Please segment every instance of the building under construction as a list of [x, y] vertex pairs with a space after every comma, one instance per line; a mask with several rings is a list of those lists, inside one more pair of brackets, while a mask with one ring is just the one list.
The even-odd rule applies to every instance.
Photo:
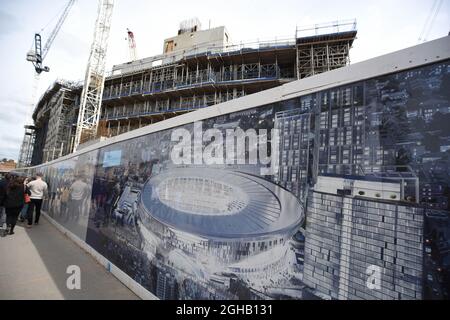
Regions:
[[[56, 80], [41, 97], [32, 115], [34, 126], [26, 126], [25, 138], [21, 149], [20, 160], [21, 164], [27, 161], [33, 165], [47, 162], [72, 152], [75, 132], [75, 125], [78, 117], [79, 103], [82, 87], [80, 83], [76, 83], [60, 80]], [[27, 144], [33, 146], [27, 148]]]
[[[105, 79], [102, 104], [102, 112], [97, 132], [97, 138], [110, 137], [188, 112], [275, 87], [294, 80], [300, 79], [348, 65], [350, 61], [349, 52], [357, 35], [356, 21], [336, 22], [304, 28], [297, 28], [295, 36], [290, 39], [278, 39], [248, 43], [233, 44], [225, 26], [203, 30], [196, 19], [181, 24], [177, 35], [164, 41], [163, 54], [114, 66], [112, 70]], [[33, 115], [34, 127], [28, 128], [29, 146], [34, 146], [33, 153], [24, 145], [21, 151], [20, 165], [34, 165], [53, 160], [73, 151], [79, 104], [82, 87], [72, 83], [57, 81], [41, 98]]]

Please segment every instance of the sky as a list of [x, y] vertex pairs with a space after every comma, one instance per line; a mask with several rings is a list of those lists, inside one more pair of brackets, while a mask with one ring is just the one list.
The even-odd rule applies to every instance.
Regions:
[[[107, 58], [107, 71], [114, 65], [129, 61], [129, 54], [126, 33], [127, 27], [134, 32], [137, 45], [138, 58], [144, 58], [162, 53], [164, 39], [175, 36], [181, 21], [195, 17], [199, 18], [204, 29], [225, 25], [233, 42], [250, 42], [258, 39], [293, 38], [297, 26], [340, 20], [357, 19], [358, 35], [350, 54], [351, 62], [355, 63], [418, 44], [418, 40], [435, 0], [318, 0], [314, 1], [298, 0], [229, 0], [225, 1], [203, 0], [180, 1], [142, 0], [115, 0], [115, 4]], [[32, 64], [25, 60], [26, 53], [32, 48], [34, 33], [42, 30], [43, 44], [55, 25], [58, 17], [67, 2], [59, 0], [0, 0], [0, 63], [1, 67], [0, 84], [0, 157], [17, 160], [24, 131], [23, 126], [29, 123], [32, 112], [39, 98], [56, 79], [83, 80], [91, 44], [97, 12], [97, 1], [87, 0], [77, 0], [48, 53], [44, 65], [50, 66], [50, 72], [41, 74], [39, 81], [35, 79]], [[427, 40], [433, 40], [447, 35], [450, 30], [450, 0], [442, 0], [442, 5], [435, 19]]]

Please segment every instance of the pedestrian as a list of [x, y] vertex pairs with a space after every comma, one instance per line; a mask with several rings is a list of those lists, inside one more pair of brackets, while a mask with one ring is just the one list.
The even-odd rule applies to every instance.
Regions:
[[5, 209], [3, 205], [3, 202], [6, 194], [7, 186], [11, 177], [11, 175], [10, 174], [6, 174], [3, 179], [0, 180], [0, 228], [3, 227], [3, 216], [5, 215], [4, 211]]
[[7, 186], [3, 202], [6, 212], [6, 223], [7, 225], [6, 234], [13, 235], [15, 226], [17, 222], [18, 216], [24, 205], [25, 201], [25, 195], [30, 191], [26, 191], [26, 187], [24, 185], [24, 179], [20, 177], [11, 178]]
[[31, 193], [30, 197], [31, 201], [29, 204], [27, 215], [28, 221], [27, 228], [31, 228], [33, 221], [34, 210], [36, 207], [36, 213], [34, 222], [36, 226], [39, 222], [40, 217], [43, 198], [47, 196], [48, 192], [48, 186], [46, 182], [42, 179], [43, 175], [37, 172], [35, 180], [28, 183], [27, 186]]
[[31, 201], [30, 196], [29, 187], [28, 189], [27, 184], [31, 181], [32, 181], [30, 177], [26, 177], [24, 181], [25, 191], [26, 191], [25, 198], [25, 203], [19, 215], [18, 221], [23, 222], [27, 219], [28, 208]]

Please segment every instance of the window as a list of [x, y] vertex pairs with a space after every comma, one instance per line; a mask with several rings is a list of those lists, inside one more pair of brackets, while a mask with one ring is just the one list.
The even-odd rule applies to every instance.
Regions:
[[347, 88], [342, 90], [342, 100], [343, 105], [351, 105], [351, 88]]
[[353, 88], [353, 105], [357, 106], [361, 106], [363, 103], [363, 89], [362, 85], [358, 85]]
[[326, 107], [328, 104], [329, 99], [328, 96], [328, 92], [323, 92], [321, 95], [321, 105], [322, 107]]

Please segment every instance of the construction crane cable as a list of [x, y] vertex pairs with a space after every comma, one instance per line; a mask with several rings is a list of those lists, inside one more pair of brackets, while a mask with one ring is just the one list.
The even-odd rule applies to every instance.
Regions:
[[438, 3], [436, 9], [432, 18], [430, 22], [429, 28], [428, 29], [424, 37], [424, 42], [428, 39], [429, 35], [432, 30], [434, 23], [438, 14], [440, 10], [440, 8], [442, 4], [443, 0], [438, 0]]
[[61, 16], [65, 9], [67, 5], [68, 4], [64, 4], [61, 8], [49, 21], [44, 27], [40, 29], [41, 34], [52, 22], [53, 22], [60, 16]]
[[434, 0], [433, 4], [429, 13], [427, 17], [419, 37], [418, 40], [419, 44], [421, 42], [425, 42], [431, 30], [437, 15], [439, 11], [442, 4], [442, 0]]
[[433, 13], [436, 5], [439, 0], [434, 0], [430, 11], [427, 16], [424, 24], [418, 39], [419, 42], [423, 41], [422, 40], [427, 27]]
[[49, 36], [49, 37], [43, 48], [43, 59], [45, 58], [47, 54], [49, 49], [60, 30], [62, 25], [67, 17], [69, 13], [69, 12], [73, 5], [75, 1], [76, 0], [69, 0], [69, 1], [66, 5], [63, 12], [59, 18], [55, 27]]

